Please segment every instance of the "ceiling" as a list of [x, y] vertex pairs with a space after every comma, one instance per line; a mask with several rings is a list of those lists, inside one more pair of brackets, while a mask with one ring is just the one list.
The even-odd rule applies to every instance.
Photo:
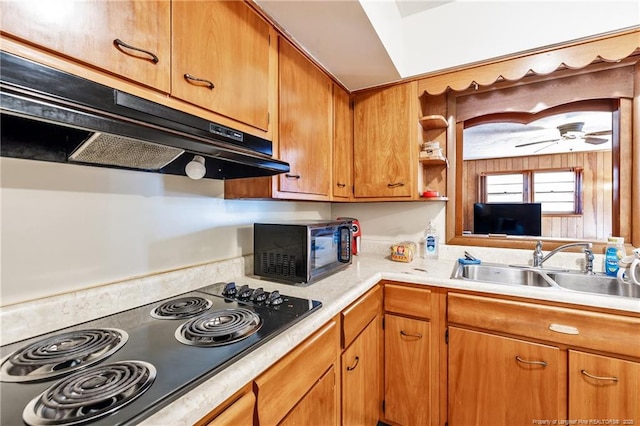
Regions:
[[293, 40], [350, 91], [381, 85], [411, 77], [542, 47], [640, 26], [640, 1], [636, 0], [446, 0], [254, 0]]
[[[613, 118], [611, 112], [595, 111], [580, 111], [553, 115], [536, 120], [528, 124], [508, 123], [494, 123], [479, 125], [465, 129], [463, 136], [463, 160], [471, 160], [552, 154], [559, 153], [594, 151], [606, 151], [612, 149], [612, 126]], [[585, 123], [582, 127], [582, 133], [569, 133], [567, 137], [561, 139], [561, 133], [558, 127], [577, 122]], [[587, 137], [591, 132], [596, 132], [597, 136]]]

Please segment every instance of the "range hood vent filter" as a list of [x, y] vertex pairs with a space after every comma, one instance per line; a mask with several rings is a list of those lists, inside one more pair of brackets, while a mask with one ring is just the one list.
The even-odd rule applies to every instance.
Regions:
[[186, 151], [184, 150], [121, 136], [101, 133], [95, 133], [89, 138], [69, 156], [69, 161], [84, 163], [122, 167], [152, 171], [158, 171], [173, 161]]
[[5, 157], [93, 166], [99, 166], [173, 175], [186, 176], [185, 168], [194, 154], [205, 159], [207, 172], [203, 177], [210, 179], [228, 179], [251, 178], [276, 175], [290, 171], [289, 163], [274, 158], [272, 141], [152, 101], [0, 50], [0, 110], [2, 130], [0, 134], [0, 156]]

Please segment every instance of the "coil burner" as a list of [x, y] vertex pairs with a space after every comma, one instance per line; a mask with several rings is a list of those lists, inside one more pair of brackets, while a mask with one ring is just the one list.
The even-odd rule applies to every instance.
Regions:
[[167, 301], [156, 307], [151, 311], [150, 315], [155, 318], [160, 319], [185, 319], [193, 317], [205, 312], [211, 308], [212, 304], [210, 300], [200, 297], [195, 296], [193, 297], [184, 297]]
[[123, 330], [108, 328], [99, 328], [73, 331], [52, 336], [35, 342], [15, 351], [2, 360], [0, 371], [0, 381], [9, 382], [31, 382], [52, 379], [92, 365], [105, 359], [122, 347], [128, 339], [128, 334]]
[[49, 425], [72, 425], [83, 424], [105, 416], [123, 407], [138, 397], [150, 387], [156, 376], [156, 368], [151, 364], [140, 361], [122, 361], [92, 367], [75, 373], [58, 381], [35, 398], [24, 408], [23, 419], [27, 424], [34, 426]]
[[176, 339], [180, 342], [187, 345], [206, 347], [220, 346], [236, 342], [250, 336], [259, 330], [262, 325], [262, 320], [259, 315], [249, 309], [241, 308], [231, 308], [212, 311], [190, 320], [177, 329], [175, 333]]

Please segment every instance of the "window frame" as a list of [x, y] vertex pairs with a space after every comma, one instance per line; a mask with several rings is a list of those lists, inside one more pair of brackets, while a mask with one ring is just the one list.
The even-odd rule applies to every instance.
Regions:
[[523, 198], [521, 203], [533, 203], [535, 195], [534, 174], [539, 173], [564, 172], [572, 172], [574, 175], [574, 183], [573, 200], [574, 208], [572, 212], [550, 211], [543, 211], [542, 216], [558, 216], [562, 217], [579, 216], [583, 215], [583, 169], [579, 167], [561, 167], [559, 168], [531, 169], [502, 171], [496, 172], [483, 172], [479, 174], [478, 190], [477, 199], [484, 203], [488, 202], [488, 190], [487, 177], [498, 175], [522, 175], [523, 179], [523, 186], [522, 190]]

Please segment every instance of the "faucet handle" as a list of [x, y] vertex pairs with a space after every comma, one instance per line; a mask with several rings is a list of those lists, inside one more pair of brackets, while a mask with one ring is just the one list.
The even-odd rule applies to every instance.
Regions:
[[536, 246], [533, 255], [533, 266], [536, 267], [540, 267], [542, 264], [543, 255], [542, 250], [542, 241], [539, 240], [536, 244]]
[[584, 248], [585, 260], [585, 270], [584, 272], [589, 275], [590, 275], [594, 274], [593, 270], [593, 266], [594, 256], [592, 248], [593, 247], [592, 243], [588, 243], [588, 245]]

